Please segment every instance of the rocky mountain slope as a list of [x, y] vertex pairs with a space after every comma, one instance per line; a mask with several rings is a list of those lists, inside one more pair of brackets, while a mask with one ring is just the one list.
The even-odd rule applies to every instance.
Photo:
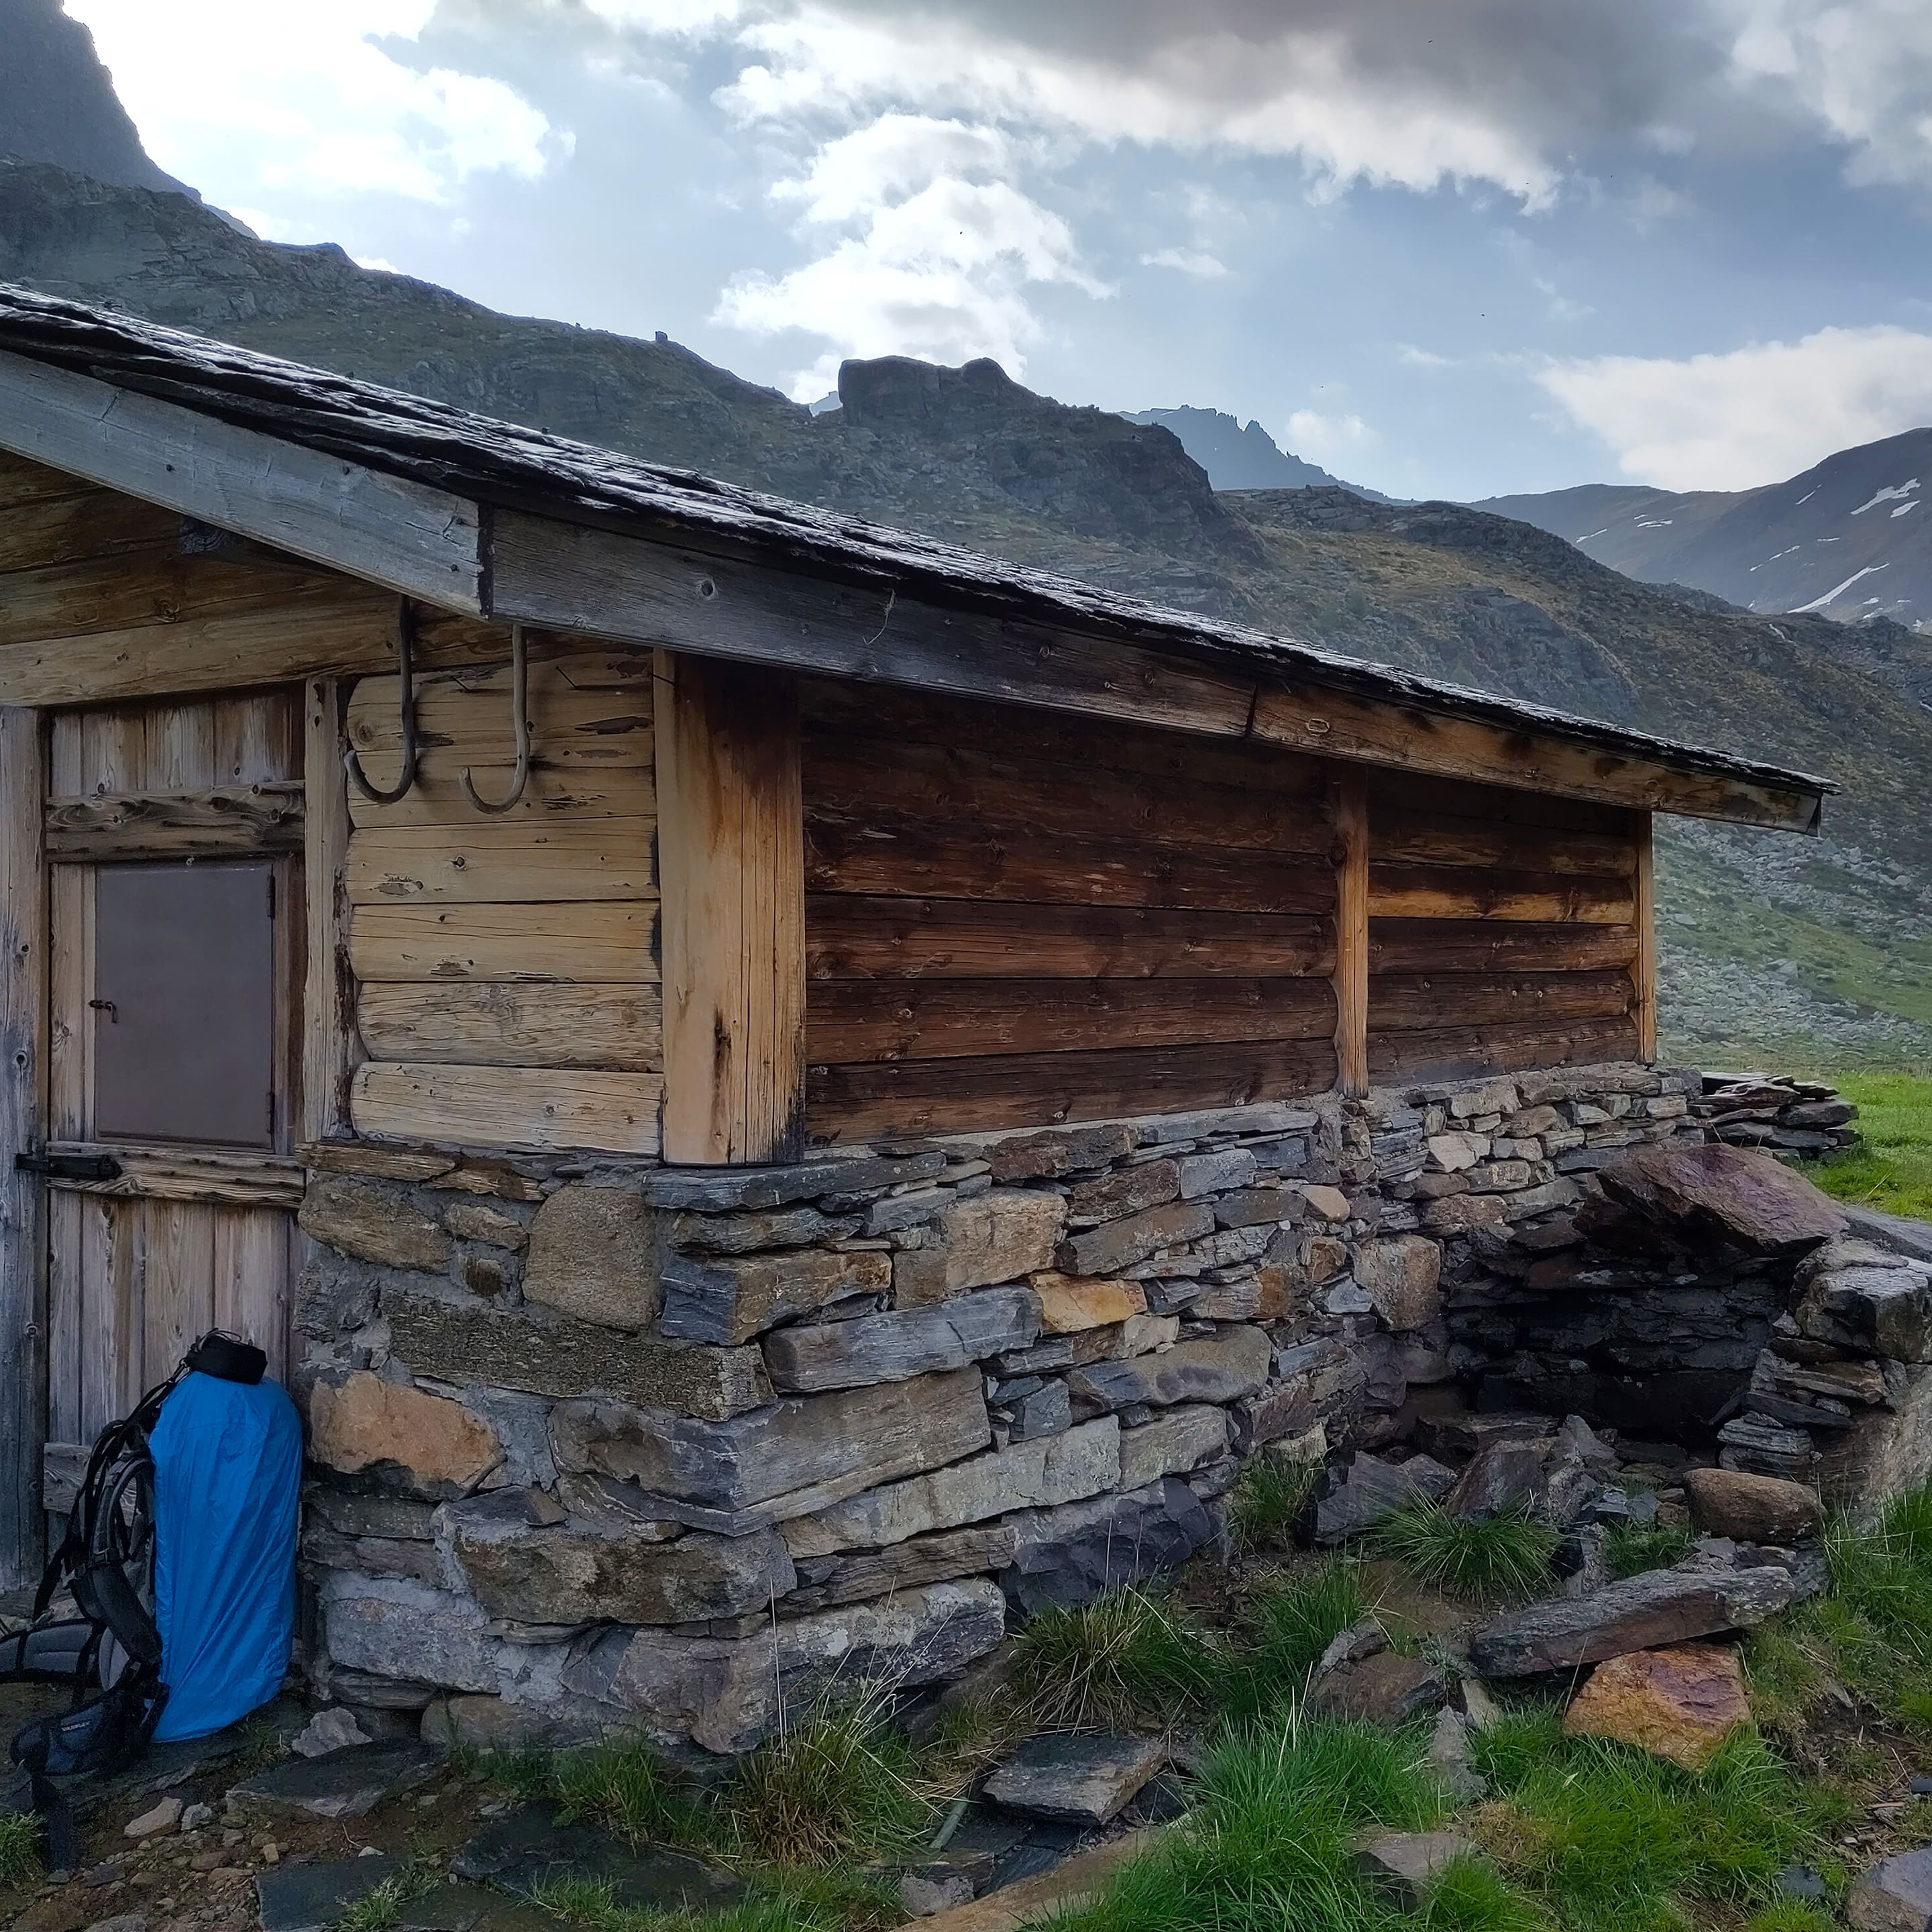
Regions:
[[1694, 585], [1755, 611], [1820, 613], [1841, 620], [1892, 620], [1909, 626], [1932, 626], [1932, 513], [1918, 514], [1932, 485], [1932, 428], [1840, 452], [1789, 481], [1744, 492], [1674, 493], [1639, 486], [1588, 485], [1558, 492], [1490, 499], [1475, 507], [1522, 520], [1567, 538], [1598, 560], [1641, 580]]
[[1617, 574], [1560, 536], [1467, 507], [1376, 504], [1336, 487], [1222, 492], [1169, 430], [1033, 394], [986, 362], [951, 370], [898, 358], [846, 365], [838, 406], [816, 415], [679, 346], [495, 313], [426, 283], [361, 268], [338, 248], [266, 244], [183, 194], [108, 181], [32, 158], [0, 166], [0, 278], [99, 302], [666, 462], [934, 533], [1022, 561], [1410, 667], [1827, 772], [1846, 788], [1818, 842], [1694, 826], [1669, 829], [1660, 857], [1667, 1028], [1678, 1044], [1706, 1058], [1739, 1052], [1932, 1061], [1932, 809], [1924, 788], [1932, 641], [1892, 623], [1847, 628], [1814, 615], [1767, 618]]
[[1340, 486], [1373, 502], [1393, 500], [1360, 484], [1348, 483], [1278, 446], [1257, 420], [1250, 419], [1244, 426], [1237, 417], [1222, 411], [1186, 406], [1125, 413], [1126, 420], [1138, 425], [1163, 427], [1174, 434], [1188, 454], [1206, 472], [1214, 488], [1219, 490]]

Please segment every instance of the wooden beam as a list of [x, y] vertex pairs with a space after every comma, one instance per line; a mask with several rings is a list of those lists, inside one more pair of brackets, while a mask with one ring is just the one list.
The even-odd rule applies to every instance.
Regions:
[[0, 448], [404, 594], [476, 615], [483, 610], [482, 515], [473, 502], [11, 352], [0, 352]]
[[1658, 1058], [1658, 941], [1654, 871], [1653, 822], [1649, 814], [1642, 815], [1636, 830], [1635, 901], [1634, 922], [1638, 952], [1630, 969], [1634, 995], [1632, 1012], [1638, 1031], [1638, 1058], [1648, 1063]]
[[298, 781], [216, 788], [178, 794], [122, 794], [53, 800], [46, 808], [46, 851], [49, 860], [77, 862], [290, 852], [301, 850], [304, 841], [303, 787]]
[[38, 1145], [45, 1136], [47, 1066], [47, 877], [42, 846], [42, 809], [48, 785], [44, 724], [36, 712], [0, 709], [0, 1346], [5, 1363], [0, 1372], [0, 1588], [12, 1589], [32, 1580], [40, 1567], [44, 1527], [40, 1496], [46, 1409], [46, 1327], [44, 1188], [32, 1174], [16, 1169], [15, 1156]]
[[797, 695], [794, 680], [765, 670], [664, 652], [658, 659], [657, 734], [665, 1076], [664, 1156], [673, 1162], [746, 1163], [796, 1159], [803, 1152], [806, 1011], [803, 823]]
[[47, 1150], [52, 1155], [110, 1156], [121, 1166], [122, 1173], [111, 1180], [86, 1180], [55, 1177], [48, 1184], [57, 1190], [118, 1198], [157, 1198], [226, 1206], [296, 1208], [301, 1205], [306, 1179], [301, 1161], [284, 1156], [223, 1154], [106, 1142], [52, 1142]]
[[304, 878], [306, 946], [302, 1010], [302, 1139], [316, 1142], [351, 1132], [350, 1081], [362, 1056], [354, 1021], [356, 986], [349, 955], [348, 852], [350, 828], [341, 744], [342, 687], [333, 679], [309, 682], [304, 692]]
[[1332, 802], [1335, 826], [1336, 960], [1334, 976], [1336, 1016], [1334, 1040], [1338, 1086], [1344, 1094], [1360, 1096], [1368, 1092], [1370, 880], [1369, 878], [1370, 828], [1366, 784], [1360, 771], [1346, 767], [1337, 770]]
[[352, 1114], [356, 1132], [374, 1137], [410, 1142], [535, 1151], [585, 1150], [649, 1156], [658, 1154], [664, 1081], [653, 1072], [392, 1064], [370, 1061], [357, 1069], [352, 1083]]
[[774, 666], [1147, 724], [1212, 737], [1256, 737], [1298, 752], [1630, 806], [1805, 831], [1816, 830], [1820, 802], [1816, 793], [1610, 751], [1587, 736], [1431, 710], [1421, 701], [1366, 696], [1184, 652], [1085, 635], [1054, 622], [945, 607], [882, 585], [854, 585], [687, 548], [501, 509], [490, 520], [491, 614], [554, 629]]

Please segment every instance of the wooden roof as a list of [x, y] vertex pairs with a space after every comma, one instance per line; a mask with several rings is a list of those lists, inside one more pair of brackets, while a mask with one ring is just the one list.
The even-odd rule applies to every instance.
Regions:
[[1810, 831], [1832, 782], [1810, 775], [1456, 686], [990, 559], [952, 545], [671, 469], [106, 310], [0, 284], [0, 447], [455, 611], [842, 675], [1148, 722], [1216, 736], [1256, 736], [1312, 752], [1660, 809]]

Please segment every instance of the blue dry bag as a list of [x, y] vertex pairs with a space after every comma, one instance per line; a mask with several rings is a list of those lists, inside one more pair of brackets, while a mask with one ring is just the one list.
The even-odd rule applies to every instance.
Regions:
[[192, 1371], [178, 1383], [164, 1402], [148, 1442], [154, 1465], [154, 1614], [163, 1646], [161, 1675], [168, 1698], [154, 1736], [160, 1741], [195, 1738], [224, 1728], [277, 1695], [289, 1662], [293, 1635], [302, 1432], [295, 1407], [280, 1385], [266, 1379], [249, 1384]]

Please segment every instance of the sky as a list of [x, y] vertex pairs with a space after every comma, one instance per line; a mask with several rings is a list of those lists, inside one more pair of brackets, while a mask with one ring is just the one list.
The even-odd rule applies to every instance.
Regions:
[[1125, 410], [1193, 404], [1252, 418], [1304, 458], [1396, 495], [1466, 499], [1600, 481], [1738, 490], [1794, 474], [1835, 449], [1932, 422], [1932, 0], [64, 0], [88, 27], [154, 159], [273, 241], [339, 242], [360, 261], [436, 281], [499, 308], [673, 340], [805, 401], [826, 394], [844, 357], [904, 353], [953, 364], [982, 355], [1061, 400]]

